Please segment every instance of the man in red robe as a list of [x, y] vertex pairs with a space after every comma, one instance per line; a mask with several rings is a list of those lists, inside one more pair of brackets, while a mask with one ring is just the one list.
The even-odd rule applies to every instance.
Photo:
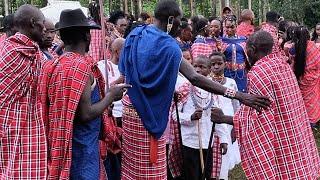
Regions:
[[278, 24], [280, 17], [280, 16], [277, 12], [271, 11], [266, 14], [266, 22], [261, 25], [261, 30], [265, 31], [271, 34], [272, 38], [273, 38], [273, 42], [274, 42], [272, 51], [273, 53], [278, 52], [281, 50], [279, 46], [278, 37]]
[[254, 14], [252, 10], [246, 9], [242, 11], [241, 16], [241, 22], [237, 28], [237, 30], [236, 34], [239, 36], [243, 36], [248, 38], [250, 35], [254, 33], [254, 28], [255, 28], [253, 24], [254, 18]]
[[[240, 109], [234, 117], [234, 123], [240, 143], [240, 150], [242, 162], [242, 166], [248, 179], [269, 179], [273, 180], [284, 179], [317, 179], [320, 175], [320, 160], [315, 141], [310, 125], [308, 117], [295, 75], [288, 64], [283, 60], [281, 54], [277, 53], [271, 53], [273, 44], [272, 38], [270, 34], [264, 31], [258, 31], [249, 38], [247, 45], [247, 49], [249, 58], [248, 67], [251, 69], [248, 74], [248, 92], [252, 94], [267, 95], [271, 101], [271, 107], [259, 112], [247, 106], [242, 105]], [[216, 119], [227, 119], [227, 115]]]
[[0, 179], [46, 179], [47, 171], [47, 145], [44, 124], [41, 114], [41, 103], [37, 92], [38, 84], [38, 77], [40, 72], [43, 59], [37, 43], [41, 41], [44, 27], [44, 17], [40, 10], [33, 6], [29, 5], [23, 5], [17, 11], [14, 18], [18, 33], [10, 37], [3, 42], [0, 51], [0, 144]]
[[99, 179], [100, 177], [107, 178], [102, 176], [99, 170], [102, 166], [100, 159], [99, 148], [99, 143], [100, 135], [107, 135], [100, 127], [109, 127], [103, 125], [106, 110], [113, 101], [121, 99], [125, 88], [130, 87], [127, 85], [117, 85], [111, 88], [108, 93], [104, 94], [105, 85], [102, 77], [96, 65], [91, 57], [85, 56], [89, 49], [90, 41], [90, 29], [96, 29], [100, 27], [90, 24], [80, 9], [75, 10], [66, 10], [61, 12], [59, 28], [61, 38], [65, 45], [65, 53], [57, 59], [47, 62], [45, 66], [41, 81], [41, 99], [44, 106], [48, 137], [48, 179]]

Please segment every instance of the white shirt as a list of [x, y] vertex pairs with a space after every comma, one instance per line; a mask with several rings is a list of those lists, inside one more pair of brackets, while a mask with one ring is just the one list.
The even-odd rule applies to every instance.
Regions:
[[[190, 93], [187, 99], [187, 101], [182, 107], [181, 104], [178, 108], [180, 117], [181, 129], [183, 145], [195, 149], [199, 149], [199, 137], [198, 132], [197, 121], [191, 121], [191, 116], [195, 111], [196, 109], [194, 104]], [[210, 137], [213, 123], [211, 121], [211, 108], [207, 108], [209, 109], [203, 111], [202, 117], [199, 121], [201, 133], [202, 143], [203, 149], [207, 149], [209, 144]], [[222, 143], [228, 143], [228, 136], [230, 136], [227, 124], [215, 124], [215, 131], [219, 137]], [[201, 106], [204, 107], [204, 104], [209, 104], [211, 94], [199, 88], [196, 88], [202, 97], [208, 97], [207, 102], [202, 104]]]
[[[110, 61], [108, 61], [108, 81], [109, 85], [120, 77], [120, 73], [118, 69], [118, 65], [115, 64]], [[122, 113], [123, 107], [121, 100], [113, 103], [114, 105], [112, 113], [114, 117], [122, 117]], [[98, 62], [98, 67], [102, 74], [104, 78], [105, 81], [106, 79], [105, 61], [106, 60], [103, 60]]]

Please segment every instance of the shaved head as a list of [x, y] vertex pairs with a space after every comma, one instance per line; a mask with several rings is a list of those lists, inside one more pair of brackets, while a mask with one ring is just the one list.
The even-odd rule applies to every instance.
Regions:
[[26, 4], [19, 7], [14, 16], [14, 21], [17, 28], [19, 32], [27, 36], [33, 40], [37, 42], [39, 42], [42, 40], [42, 36], [44, 27], [44, 16], [40, 10], [34, 6], [27, 4]]
[[118, 64], [119, 63], [119, 59], [121, 51], [124, 45], [125, 39], [122, 38], [118, 38], [114, 40], [111, 45], [112, 59], [111, 61], [115, 64]]
[[247, 46], [248, 45], [254, 46], [257, 50], [267, 54], [271, 53], [273, 45], [274, 44], [272, 36], [268, 32], [260, 30], [256, 32], [250, 36], [247, 42]]
[[124, 38], [118, 38], [116, 39], [112, 42], [111, 47], [112, 52], [116, 51], [120, 51], [122, 48], [124, 44], [125, 40]]
[[241, 20], [243, 21], [247, 21], [255, 19], [254, 18], [254, 12], [252, 10], [248, 9], [244, 9], [241, 14]]
[[246, 64], [248, 69], [250, 69], [255, 63], [256, 62], [263, 57], [269, 55], [272, 51], [273, 44], [274, 44], [272, 36], [267, 32], [261, 30], [256, 32], [250, 36], [247, 42], [246, 48], [248, 57], [249, 58], [247, 62], [245, 62], [250, 64]]

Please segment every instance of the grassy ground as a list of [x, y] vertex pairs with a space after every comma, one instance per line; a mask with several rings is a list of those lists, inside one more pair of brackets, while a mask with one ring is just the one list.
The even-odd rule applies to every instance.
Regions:
[[[241, 166], [239, 165], [237, 166], [230, 172], [229, 177], [230, 180], [245, 180], [246, 178], [243, 171], [242, 170]], [[320, 130], [316, 131], [314, 131], [315, 136], [317, 145], [318, 147], [319, 155], [320, 153]]]

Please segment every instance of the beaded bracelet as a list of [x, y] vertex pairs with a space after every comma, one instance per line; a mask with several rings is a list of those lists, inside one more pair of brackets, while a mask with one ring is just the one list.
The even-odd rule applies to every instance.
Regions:
[[224, 94], [224, 98], [225, 97], [232, 99], [235, 98], [236, 94], [236, 91], [232, 89], [227, 88], [227, 89]]

